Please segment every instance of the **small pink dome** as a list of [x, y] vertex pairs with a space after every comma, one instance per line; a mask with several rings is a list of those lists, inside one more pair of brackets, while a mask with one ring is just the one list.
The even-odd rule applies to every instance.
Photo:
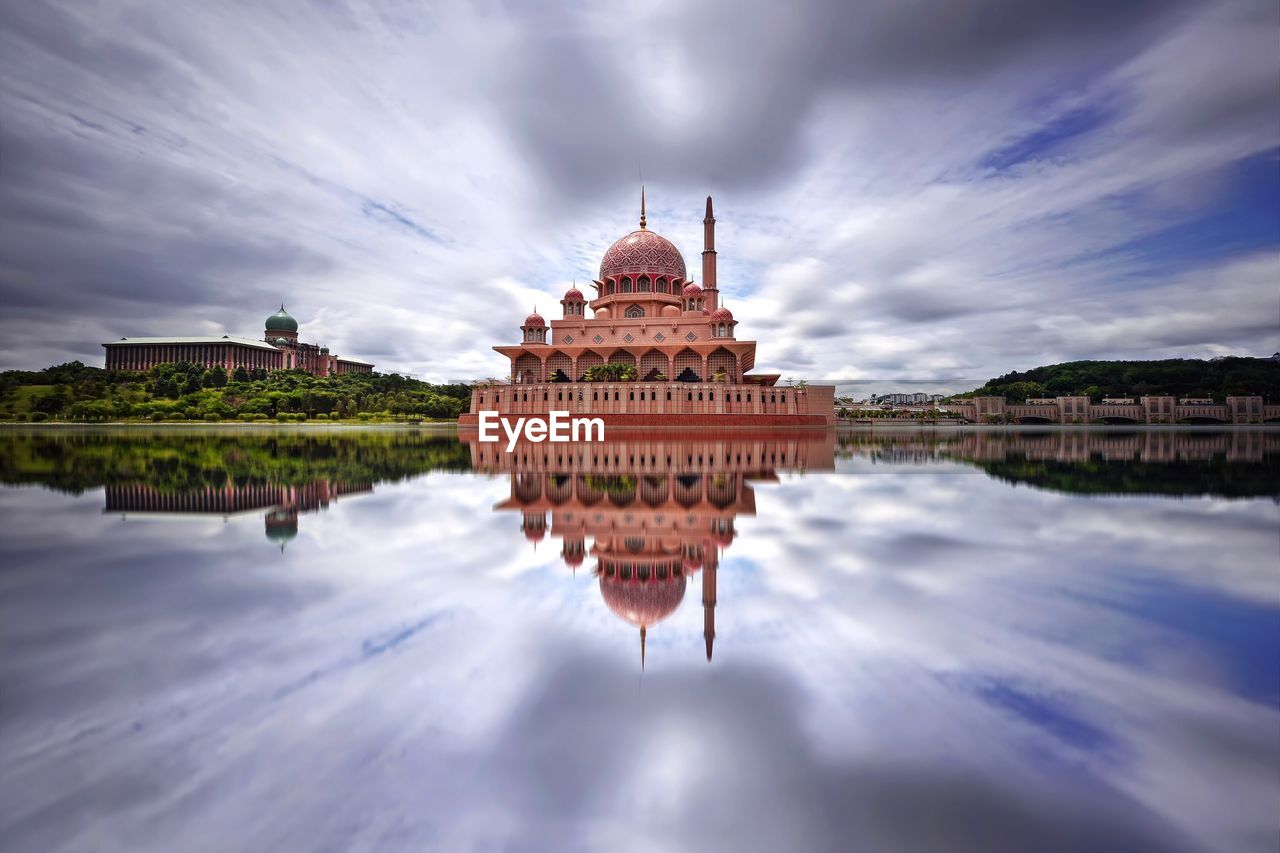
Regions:
[[702, 295], [702, 289], [695, 283], [689, 283], [683, 289], [683, 296], [687, 298], [696, 297]]
[[546, 325], [543, 317], [535, 312], [528, 315], [523, 324], [524, 326], [542, 328]]
[[567, 291], [564, 296], [564, 301], [583, 301], [583, 295], [575, 286]]
[[601, 307], [595, 310], [594, 314], [594, 318], [599, 319], [607, 319], [611, 317], [611, 311], [606, 305], [605, 307]]
[[681, 313], [680, 309], [674, 305], [663, 305], [660, 311], [660, 316], [665, 317], [678, 317]]
[[725, 307], [721, 307], [711, 314], [711, 320], [717, 322], [729, 322], [733, 321], [733, 316], [729, 310]]

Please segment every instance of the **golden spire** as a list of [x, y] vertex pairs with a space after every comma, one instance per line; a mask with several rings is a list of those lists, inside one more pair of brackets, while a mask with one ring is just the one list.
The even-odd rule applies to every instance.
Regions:
[[642, 186], [640, 222], [640, 230], [646, 230], [645, 197], [645, 193], [643, 185]]
[[642, 671], [644, 670], [645, 662], [645, 649], [646, 629], [643, 624], [640, 628], [640, 637], [641, 657]]

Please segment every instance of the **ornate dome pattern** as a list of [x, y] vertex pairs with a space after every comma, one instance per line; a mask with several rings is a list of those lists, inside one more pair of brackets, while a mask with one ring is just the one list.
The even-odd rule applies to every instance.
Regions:
[[583, 301], [583, 294], [575, 286], [567, 291], [564, 296], [564, 301]]
[[647, 581], [625, 580], [610, 578], [602, 574], [600, 578], [601, 594], [611, 611], [634, 626], [652, 625], [667, 617], [679, 607], [685, 593], [686, 577], [680, 573], [665, 579], [652, 579]]
[[633, 232], [615, 242], [606, 252], [601, 264], [599, 278], [629, 274], [637, 275], [642, 274], [659, 275], [682, 279], [686, 277], [686, 268], [684, 260], [677, 248], [667, 239], [647, 229], [642, 229]]
[[523, 325], [530, 327], [542, 328], [546, 325], [543, 317], [535, 312], [527, 316]]
[[733, 321], [733, 316], [729, 310], [725, 307], [721, 307], [711, 314], [711, 320], [714, 322], [729, 322]]
[[694, 283], [689, 283], [683, 287], [683, 296], [686, 298], [693, 298], [701, 295], [703, 291], [701, 287]]

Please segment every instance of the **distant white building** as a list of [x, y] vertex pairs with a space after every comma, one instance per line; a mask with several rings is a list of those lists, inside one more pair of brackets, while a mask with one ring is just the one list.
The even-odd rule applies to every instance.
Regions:
[[917, 405], [940, 401], [945, 398], [939, 394], [929, 394], [922, 392], [914, 392], [912, 393], [894, 393], [876, 396], [872, 398], [872, 402], [886, 403], [894, 405]]

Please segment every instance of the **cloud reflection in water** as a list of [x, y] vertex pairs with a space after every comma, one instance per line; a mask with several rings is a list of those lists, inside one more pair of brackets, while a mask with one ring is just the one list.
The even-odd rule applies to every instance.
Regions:
[[[287, 432], [260, 439], [124, 441], [4, 436], [4, 482], [47, 487], [0, 489], [6, 532], [0, 543], [0, 683], [4, 684], [0, 830], [12, 849], [277, 849], [513, 847], [517, 849], [1275, 849], [1280, 739], [1276, 661], [1280, 637], [1275, 434], [1212, 444], [1210, 432], [1162, 441], [1172, 458], [1102, 460], [1103, 451], [1151, 432], [1042, 431], [1020, 446], [1015, 434], [982, 430], [822, 440], [753, 436], [609, 442], [619, 461], [481, 459], [470, 446], [404, 433], [316, 433], [303, 448]], [[263, 537], [288, 500], [224, 518], [222, 512], [151, 523], [142, 507], [104, 513], [114, 488], [143, 481], [170, 499], [252, 484], [273, 496], [314, 493], [323, 480], [338, 499], [295, 506], [296, 535], [284, 547]], [[714, 576], [714, 657], [707, 662], [708, 578]], [[642, 595], [644, 583], [678, 583], [679, 598]], [[642, 674], [635, 616], [650, 620]], [[246, 464], [260, 453], [306, 464]]]

